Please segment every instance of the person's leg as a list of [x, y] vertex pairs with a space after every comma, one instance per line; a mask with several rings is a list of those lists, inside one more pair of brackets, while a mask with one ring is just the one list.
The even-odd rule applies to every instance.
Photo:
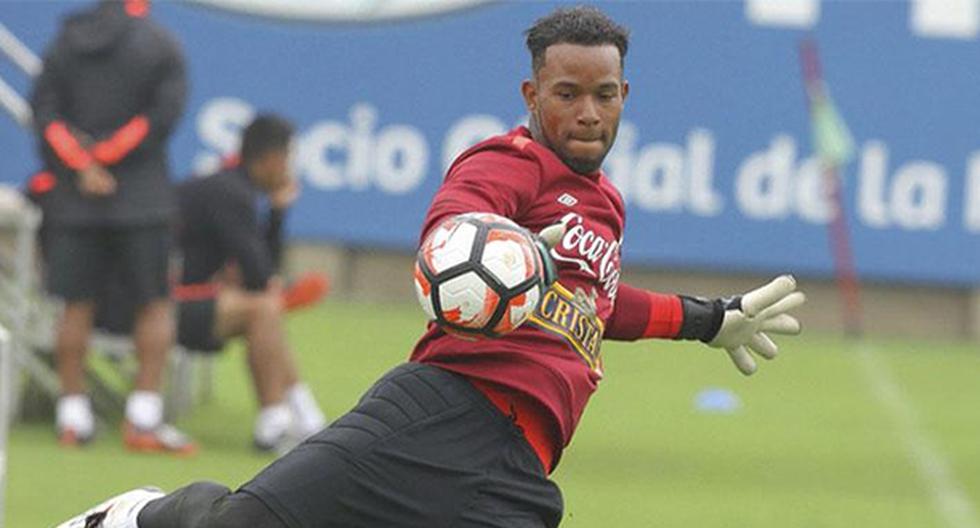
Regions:
[[166, 495], [154, 488], [141, 488], [118, 495], [79, 515], [59, 525], [58, 528], [238, 528], [242, 527], [261, 528], [287, 528], [259, 499], [245, 492], [232, 493], [224, 486], [208, 482], [197, 482]]
[[218, 337], [215, 328], [218, 288], [214, 287], [212, 291], [206, 291], [202, 294], [193, 296], [179, 289], [175, 292], [176, 306], [176, 342], [188, 351], [207, 354], [218, 353], [224, 348], [225, 339]]
[[326, 419], [311, 391], [305, 383], [299, 382], [287, 388], [286, 393], [286, 400], [292, 413], [298, 436], [304, 438], [317, 432], [326, 426]]
[[[183, 528], [239, 526], [315, 526], [319, 528], [429, 528], [433, 526], [521, 528], [556, 528], [561, 517], [561, 499], [554, 484], [550, 482], [520, 431], [463, 378], [431, 366], [407, 363], [392, 370], [368, 390], [355, 409], [260, 472], [255, 478], [230, 495], [225, 487], [201, 482], [148, 502], [139, 514], [139, 528]], [[131, 524], [93, 524], [102, 528], [132, 528]], [[242, 522], [237, 514], [247, 511], [249, 522]]]
[[555, 528], [559, 526], [563, 511], [563, 500], [558, 486], [547, 478], [539, 460], [519, 429], [511, 423], [513, 439], [503, 450], [502, 456], [488, 473], [488, 478], [477, 497], [460, 515], [454, 524], [454, 528]]
[[[291, 526], [316, 526], [320, 528], [419, 528], [437, 526], [472, 527], [502, 527], [507, 525], [493, 520], [495, 514], [511, 520], [525, 522], [518, 527], [553, 528], [562, 514], [556, 487], [548, 481], [535, 455], [515, 426], [463, 378], [434, 367], [408, 363], [392, 370], [367, 391], [354, 409], [279, 459], [241, 488], [257, 496]], [[531, 492], [531, 498], [522, 498], [525, 492]], [[482, 500], [489, 495], [497, 501]]]
[[208, 482], [198, 482], [180, 489], [159, 499], [149, 502], [138, 515], [138, 528], [230, 528], [247, 526], [254, 528], [287, 528], [264, 503], [254, 496], [245, 492], [232, 493], [226, 486]]
[[215, 332], [218, 340], [236, 336], [245, 336], [247, 343], [248, 362], [260, 408], [254, 431], [256, 446], [269, 450], [285, 440], [290, 432], [302, 438], [316, 432], [325, 425], [325, 419], [308, 388], [299, 382], [298, 372], [293, 355], [286, 342], [282, 307], [279, 294], [272, 288], [259, 292], [251, 292], [235, 288], [223, 288], [216, 299]]
[[97, 229], [56, 228], [49, 233], [46, 278], [49, 293], [65, 301], [65, 306], [56, 329], [55, 346], [55, 356], [62, 395], [56, 408], [56, 426], [61, 442], [67, 445], [76, 445], [90, 440], [94, 433], [94, 416], [85, 391], [84, 374], [84, 364], [95, 311], [94, 301], [97, 287], [106, 269], [107, 263], [101, 248], [103, 242], [101, 233]]
[[160, 451], [189, 455], [197, 450], [190, 438], [171, 426], [164, 424], [164, 401], [161, 391], [162, 380], [166, 366], [167, 356], [173, 344], [173, 324], [172, 305], [169, 300], [158, 299], [144, 304], [137, 313], [133, 333], [133, 338], [139, 365], [132, 392], [128, 396], [125, 409], [124, 442], [131, 450], [155, 452]]
[[170, 234], [167, 226], [147, 226], [117, 229], [115, 241], [119, 261], [117, 269], [129, 295], [137, 309], [133, 330], [133, 340], [139, 364], [133, 390], [127, 400], [124, 442], [130, 449], [141, 451], [164, 451], [190, 455], [197, 450], [192, 441], [180, 432], [163, 422], [163, 398], [160, 392], [168, 355], [174, 344], [174, 329], [173, 306], [169, 298], [169, 260]]
[[96, 297], [96, 308], [94, 320], [94, 328], [111, 336], [132, 336], [138, 306], [131, 297], [126, 285], [118, 272], [114, 268], [100, 289]]
[[137, 309], [133, 330], [133, 342], [138, 354], [139, 368], [134, 383], [135, 390], [159, 392], [168, 354], [174, 343], [174, 331], [173, 306], [169, 299], [169, 260], [170, 236], [166, 226], [137, 227], [118, 230], [119, 267], [121, 278], [129, 295]]
[[[248, 295], [234, 287], [214, 288], [214, 297], [207, 294], [191, 295], [186, 288], [178, 288], [176, 293], [179, 300], [177, 311], [177, 338], [182, 347], [199, 352], [216, 352], [222, 349], [226, 339], [244, 334], [256, 310]], [[254, 358], [258, 351], [249, 349], [250, 366], [258, 371], [259, 376], [252, 376], [261, 407], [257, 417], [253, 437], [256, 446], [263, 450], [269, 450], [295, 443], [289, 436], [292, 419], [288, 406], [282, 401], [270, 401], [270, 397], [260, 389], [266, 383], [270, 369], [261, 369], [261, 358]], [[273, 362], [272, 368], [279, 366]]]
[[57, 368], [63, 394], [83, 394], [86, 388], [84, 381], [84, 363], [94, 315], [94, 303], [90, 301], [69, 301], [65, 304], [59, 324], [55, 345], [56, 351]]
[[173, 304], [167, 299], [156, 299], [145, 304], [138, 310], [133, 331], [133, 340], [138, 354], [139, 368], [134, 383], [134, 390], [159, 392], [166, 364], [167, 356], [174, 342]]
[[57, 369], [61, 387], [61, 393], [56, 406], [56, 429], [60, 443], [68, 447], [85, 443], [92, 439], [95, 433], [95, 419], [90, 400], [86, 393], [84, 379], [84, 363], [94, 315], [94, 306], [92, 302], [72, 302], [65, 305], [59, 325], [55, 344]]
[[235, 288], [223, 288], [218, 296], [215, 326], [215, 332], [220, 340], [243, 335], [247, 342], [248, 361], [257, 398], [262, 407], [283, 401], [286, 387], [296, 381], [297, 375], [286, 343], [279, 299], [268, 291], [251, 292]]

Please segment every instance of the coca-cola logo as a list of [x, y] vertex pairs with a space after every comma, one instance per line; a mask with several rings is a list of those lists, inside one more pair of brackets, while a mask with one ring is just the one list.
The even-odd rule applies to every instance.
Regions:
[[557, 261], [575, 264], [581, 271], [595, 278], [611, 301], [615, 300], [620, 274], [620, 254], [621, 240], [609, 240], [601, 236], [591, 229], [586, 228], [583, 217], [576, 213], [568, 213], [559, 221], [567, 226], [566, 232], [560, 243], [550, 250], [551, 256]]

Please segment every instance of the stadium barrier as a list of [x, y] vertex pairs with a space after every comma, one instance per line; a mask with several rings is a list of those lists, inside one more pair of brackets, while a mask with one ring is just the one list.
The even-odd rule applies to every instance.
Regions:
[[9, 426], [12, 411], [11, 407], [13, 370], [13, 360], [10, 350], [10, 333], [0, 324], [0, 528], [3, 528], [5, 515], [6, 465], [7, 442]]
[[38, 328], [36, 314], [38, 306], [35, 244], [42, 214], [14, 188], [0, 184], [0, 321], [10, 332], [10, 355], [12, 359], [12, 374], [7, 389], [11, 395], [11, 409], [18, 409], [19, 388], [23, 378], [17, 374], [24, 369], [47, 393], [58, 394], [57, 378], [50, 367], [29, 351], [32, 338], [32, 330]]

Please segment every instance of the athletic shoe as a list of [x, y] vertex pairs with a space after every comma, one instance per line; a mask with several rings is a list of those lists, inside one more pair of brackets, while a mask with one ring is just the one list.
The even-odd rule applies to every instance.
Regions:
[[253, 445], [259, 451], [265, 453], [273, 453], [278, 456], [282, 456], [301, 443], [303, 439], [290, 431], [285, 431], [272, 441], [261, 441], [257, 438], [253, 436]]
[[299, 278], [288, 285], [283, 292], [282, 297], [282, 301], [284, 309], [289, 312], [311, 306], [319, 302], [329, 293], [330, 287], [329, 280], [325, 274], [314, 272], [310, 272], [304, 274]]
[[165, 495], [160, 489], [147, 487], [135, 489], [116, 496], [81, 514], [57, 526], [56, 528], [138, 528], [136, 523], [138, 514], [147, 503]]
[[139, 429], [127, 420], [123, 425], [123, 442], [128, 450], [138, 452], [147, 452], [168, 453], [180, 456], [191, 456], [197, 453], [197, 445], [186, 435], [171, 425], [162, 424], [151, 430]]
[[67, 447], [78, 447], [91, 441], [95, 433], [95, 418], [88, 397], [82, 394], [72, 394], [59, 397], [56, 402], [55, 409], [55, 430], [60, 445]]
[[94, 432], [87, 434], [81, 434], [73, 428], [67, 427], [57, 429], [58, 443], [63, 447], [75, 448], [83, 446], [92, 441], [94, 437]]

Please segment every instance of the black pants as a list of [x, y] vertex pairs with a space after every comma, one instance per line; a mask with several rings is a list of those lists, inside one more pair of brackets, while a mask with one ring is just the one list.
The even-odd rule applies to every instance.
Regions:
[[241, 491], [232, 494], [226, 486], [209, 482], [198, 482], [180, 489], [160, 499], [151, 502], [139, 513], [138, 524], [139, 528], [239, 528], [243, 527], [266, 528], [281, 528], [287, 526], [257, 498]]
[[496, 528], [554, 528], [561, 521], [562, 503], [558, 488], [548, 478], [521, 432], [464, 379], [435, 367], [407, 363], [392, 370], [376, 383], [350, 412], [258, 474], [235, 494], [211, 484], [195, 484], [151, 503], [140, 515], [140, 528], [183, 528], [244, 526], [259, 528]]

